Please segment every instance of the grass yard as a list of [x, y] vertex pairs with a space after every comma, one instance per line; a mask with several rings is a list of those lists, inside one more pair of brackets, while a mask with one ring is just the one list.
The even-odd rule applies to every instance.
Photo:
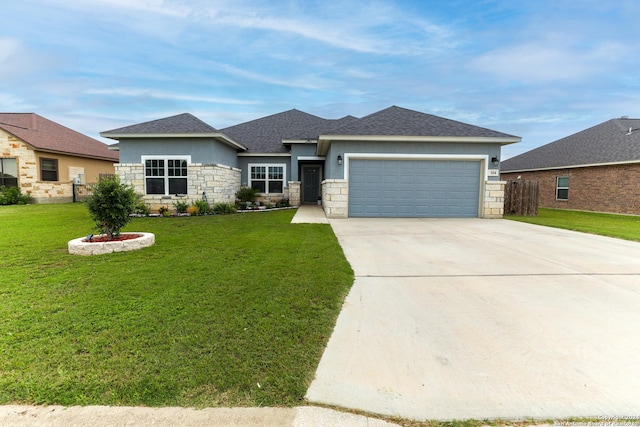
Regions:
[[507, 219], [558, 228], [560, 228], [601, 235], [635, 241], [640, 241], [640, 217], [634, 216], [596, 213], [579, 211], [561, 210], [544, 208], [540, 208], [538, 217], [510, 216], [504, 216]]
[[139, 251], [84, 257], [67, 254], [67, 241], [94, 232], [85, 204], [0, 206], [0, 266], [0, 403], [83, 405], [208, 406], [291, 406], [300, 404], [313, 376], [345, 297], [353, 281], [353, 274], [329, 225], [318, 224], [290, 224], [294, 210], [223, 216], [175, 218], [136, 218], [122, 231], [140, 231], [156, 233], [156, 245]]

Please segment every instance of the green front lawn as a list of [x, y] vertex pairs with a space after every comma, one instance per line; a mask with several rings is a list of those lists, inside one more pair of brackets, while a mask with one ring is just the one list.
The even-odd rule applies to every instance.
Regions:
[[290, 224], [294, 210], [225, 216], [173, 218], [136, 218], [122, 231], [142, 231], [156, 233], [156, 245], [139, 251], [86, 257], [67, 254], [67, 241], [94, 232], [84, 204], [0, 206], [0, 249], [0, 404], [15, 403], [77, 405], [220, 406], [290, 406], [300, 404], [315, 371], [345, 297], [353, 281], [353, 274], [329, 225]]
[[635, 241], [640, 241], [640, 217], [634, 216], [596, 213], [579, 211], [561, 210], [544, 208], [540, 208], [538, 217], [512, 216], [504, 216], [507, 219], [552, 227], [572, 230], [589, 233]]

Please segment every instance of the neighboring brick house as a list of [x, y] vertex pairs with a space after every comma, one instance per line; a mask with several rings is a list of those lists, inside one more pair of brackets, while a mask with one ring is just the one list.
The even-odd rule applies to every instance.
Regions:
[[73, 182], [96, 182], [100, 174], [115, 174], [114, 164], [118, 162], [118, 152], [109, 149], [108, 145], [33, 113], [0, 113], [0, 186], [15, 186], [20, 188], [22, 193], [31, 196], [34, 203], [54, 203], [69, 202], [73, 200]]
[[520, 178], [539, 181], [539, 206], [551, 208], [640, 215], [640, 119], [631, 119], [624, 117], [610, 120], [507, 160], [501, 163], [501, 179], [508, 180]]

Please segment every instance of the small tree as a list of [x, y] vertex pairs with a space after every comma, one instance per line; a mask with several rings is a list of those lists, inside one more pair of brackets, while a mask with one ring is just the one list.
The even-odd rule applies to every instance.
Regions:
[[100, 233], [105, 233], [110, 241], [115, 237], [119, 236], [121, 228], [131, 220], [130, 214], [134, 211], [138, 202], [137, 197], [133, 188], [120, 182], [118, 177], [102, 179], [93, 187], [93, 194], [86, 202], [91, 217]]

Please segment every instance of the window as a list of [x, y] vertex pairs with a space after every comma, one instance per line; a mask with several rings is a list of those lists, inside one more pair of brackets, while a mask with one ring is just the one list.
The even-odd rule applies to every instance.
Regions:
[[271, 164], [257, 165], [249, 165], [249, 187], [258, 189], [260, 193], [283, 193], [284, 189], [285, 175], [285, 165], [269, 165]]
[[58, 181], [58, 159], [40, 158], [41, 181]]
[[187, 194], [187, 187], [188, 163], [190, 163], [190, 158], [186, 157], [166, 158], [155, 158], [144, 158], [145, 174], [146, 194], [153, 195]]
[[0, 186], [13, 187], [18, 187], [17, 170], [17, 162], [15, 158], [2, 158], [0, 161]]
[[559, 200], [568, 200], [569, 188], [569, 178], [568, 176], [564, 176], [562, 177], [557, 177], [556, 194], [556, 199]]

